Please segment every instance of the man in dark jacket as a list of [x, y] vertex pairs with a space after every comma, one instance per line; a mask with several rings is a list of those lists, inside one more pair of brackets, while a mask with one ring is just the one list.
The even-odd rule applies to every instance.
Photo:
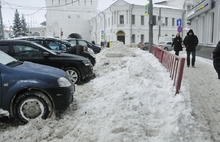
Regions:
[[213, 62], [214, 69], [215, 69], [218, 75], [218, 79], [220, 79], [220, 41], [219, 41], [215, 49], [212, 54]]
[[187, 56], [187, 67], [191, 66], [190, 65], [190, 54], [192, 54], [192, 64], [191, 62], [192, 67], [195, 67], [195, 61], [196, 51], [196, 47], [198, 44], [198, 39], [196, 35], [194, 33], [192, 29], [190, 29], [187, 34], [187, 35], [184, 39], [184, 44], [186, 48]]
[[182, 38], [180, 37], [180, 33], [177, 33], [177, 34], [173, 41], [172, 46], [173, 47], [174, 46], [175, 55], [179, 56], [177, 55], [179, 55], [179, 51], [182, 51]]
[[87, 50], [87, 47], [80, 45], [76, 45], [72, 47], [68, 50], [67, 49], [67, 53], [75, 54], [78, 55], [82, 56], [83, 52]]

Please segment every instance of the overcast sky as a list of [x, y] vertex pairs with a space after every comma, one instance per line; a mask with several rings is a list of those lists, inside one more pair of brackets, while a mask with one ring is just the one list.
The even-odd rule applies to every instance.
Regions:
[[[45, 0], [1, 0], [2, 4], [2, 13], [3, 21], [4, 25], [8, 28], [11, 25], [13, 25], [13, 21], [14, 17], [15, 9], [18, 9], [19, 15], [24, 14], [24, 16], [28, 24], [29, 22], [30, 26], [38, 24], [46, 20], [45, 17], [46, 12], [45, 7]], [[103, 10], [105, 9], [117, 0], [99, 0], [98, 9], [99, 10]], [[147, 0], [135, 0], [135, 2], [142, 3], [146, 3]], [[126, 0], [130, 2], [131, 1], [132, 3], [132, 0]], [[155, 1], [162, 1], [160, 0], [152, 0]]]

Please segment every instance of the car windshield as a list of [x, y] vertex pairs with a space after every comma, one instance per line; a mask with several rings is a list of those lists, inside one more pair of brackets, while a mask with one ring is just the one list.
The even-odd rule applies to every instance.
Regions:
[[5, 65], [12, 62], [16, 62], [17, 60], [16, 59], [1, 51], [0, 52], [0, 58], [1, 56], [0, 61], [1, 64]]
[[33, 44], [39, 47], [40, 47], [50, 53], [55, 55], [59, 53], [53, 52], [55, 51], [50, 50], [43, 46], [34, 42], [32, 42]]

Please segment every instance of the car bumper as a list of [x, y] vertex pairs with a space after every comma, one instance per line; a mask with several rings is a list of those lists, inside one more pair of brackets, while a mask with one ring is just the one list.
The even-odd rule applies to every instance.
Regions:
[[55, 109], [58, 110], [62, 110], [67, 108], [73, 101], [73, 95], [75, 91], [75, 87], [76, 86], [72, 85], [68, 87], [66, 87], [52, 88], [47, 91], [50, 92], [50, 93], [55, 105]]
[[81, 73], [82, 77], [81, 75], [82, 79], [82, 80], [86, 80], [92, 78], [94, 76], [93, 71], [93, 66], [91, 65], [89, 66], [84, 66], [81, 70], [82, 72]]

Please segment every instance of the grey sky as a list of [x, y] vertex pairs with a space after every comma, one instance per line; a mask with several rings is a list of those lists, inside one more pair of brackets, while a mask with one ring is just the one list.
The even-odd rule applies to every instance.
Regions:
[[[8, 27], [13, 25], [13, 21], [14, 17], [15, 9], [18, 9], [19, 15], [24, 14], [26, 20], [30, 27], [31, 26], [32, 26], [40, 23], [46, 20], [45, 17], [46, 12], [45, 7], [45, 0], [1, 0], [2, 4], [2, 10], [3, 22], [6, 27], [7, 29]], [[107, 8], [109, 6], [117, 0], [99, 0], [98, 9], [99, 10], [103, 10]], [[134, 2], [139, 2], [144, 4], [148, 1], [146, 0], [135, 0], [136, 1]], [[152, 0], [155, 1], [162, 1], [160, 0]], [[126, 0], [129, 1], [134, 1], [134, 0]]]

